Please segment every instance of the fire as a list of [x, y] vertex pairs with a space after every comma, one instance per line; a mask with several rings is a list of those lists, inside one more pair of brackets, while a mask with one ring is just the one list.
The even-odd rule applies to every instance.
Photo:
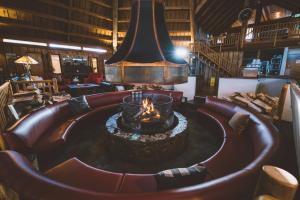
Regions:
[[151, 119], [159, 119], [160, 117], [160, 115], [157, 109], [155, 109], [154, 105], [150, 99], [148, 98], [147, 98], [142, 101], [142, 109], [143, 111], [142, 116], [142, 120], [148, 122], [146, 121], [151, 121]]

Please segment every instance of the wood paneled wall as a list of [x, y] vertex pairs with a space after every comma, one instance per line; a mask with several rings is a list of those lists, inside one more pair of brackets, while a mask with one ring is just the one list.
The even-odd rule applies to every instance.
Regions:
[[98, 70], [100, 72], [104, 72], [104, 60], [108, 59], [111, 55], [110, 53], [104, 54], [99, 54], [90, 52], [66, 50], [62, 50], [54, 49], [39, 47], [25, 46], [11, 45], [5, 44], [0, 42], [0, 71], [4, 72], [5, 77], [9, 77], [8, 76], [10, 72], [10, 67], [15, 64], [9, 61], [6, 57], [7, 54], [16, 54], [16, 56], [30, 55], [34, 57], [35, 56], [40, 58], [39, 64], [43, 69], [36, 69], [36, 72], [32, 68], [33, 75], [45, 75], [50, 74], [53, 72], [50, 55], [71, 56], [85, 56], [89, 58], [97, 58]]
[[112, 8], [111, 1], [107, 0], [25, 0], [1, 0], [0, 5], [0, 35], [3, 37], [7, 37], [11, 38], [16, 37], [18, 38], [53, 41], [70, 42], [84, 44], [88, 44], [96, 46], [101, 46], [110, 48], [112, 43]]

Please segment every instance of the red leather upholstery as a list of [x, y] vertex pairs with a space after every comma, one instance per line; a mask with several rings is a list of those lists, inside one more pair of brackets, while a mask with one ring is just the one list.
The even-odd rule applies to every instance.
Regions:
[[[217, 129], [220, 135], [224, 140], [222, 147], [215, 155], [203, 162], [207, 169], [211, 177], [208, 182], [190, 187], [160, 192], [156, 192], [156, 185], [152, 174], [142, 175], [124, 174], [121, 182], [116, 191], [114, 185], [120, 180], [112, 178], [113, 184], [104, 189], [101, 187], [107, 187], [97, 184], [101, 188], [96, 188], [88, 183], [88, 176], [96, 177], [99, 171], [90, 170], [86, 170], [87, 166], [83, 166], [75, 162], [67, 167], [63, 170], [58, 170], [59, 173], [54, 173], [53, 178], [60, 181], [56, 181], [45, 176], [33, 169], [27, 159], [15, 152], [11, 151], [6, 151], [0, 152], [0, 181], [11, 187], [27, 199], [66, 199], [79, 200], [83, 199], [87, 200], [102, 199], [115, 200], [119, 199], [132, 200], [142, 199], [149, 200], [159, 199], [170, 200], [190, 200], [194, 199], [211, 200], [235, 200], [245, 199], [246, 194], [251, 194], [259, 174], [261, 166], [270, 162], [275, 154], [279, 144], [278, 133], [272, 124], [252, 111], [247, 110], [228, 102], [213, 98], [208, 98], [206, 103], [202, 107], [198, 109], [199, 116], [199, 120], [204, 119]], [[22, 143], [34, 146], [36, 141], [43, 137], [43, 134], [50, 130], [57, 119], [61, 117], [55, 112], [57, 117], [52, 117], [49, 113], [51, 109], [47, 108], [40, 116], [45, 116], [50, 118], [48, 125], [46, 118], [40, 121], [45, 124], [46, 128], [36, 129], [39, 125], [32, 123], [38, 121], [36, 115], [33, 115], [33, 122], [26, 124], [21, 121], [10, 130], [12, 134], [6, 138], [12, 146]], [[121, 91], [120, 93], [113, 93], [88, 96], [89, 102], [93, 108], [99, 110], [109, 107], [113, 104], [121, 102], [123, 96], [129, 95]], [[236, 135], [232, 129], [227, 124], [231, 116], [238, 111], [249, 112], [251, 121], [250, 124], [242, 135]], [[75, 116], [75, 126], [84, 119], [89, 119], [97, 113], [102, 113], [94, 111], [96, 113], [90, 114], [85, 114], [81, 117]], [[118, 193], [105, 193], [97, 191], [102, 190], [112, 190]], [[61, 109], [65, 117], [69, 114], [63, 106]], [[82, 176], [79, 180], [84, 180], [83, 183], [77, 183], [76, 176]], [[67, 181], [64, 178], [64, 173], [69, 173]], [[105, 171], [105, 180], [110, 179]], [[102, 179], [91, 180], [101, 182], [103, 179]], [[77, 170], [87, 172], [80, 174]], [[24, 119], [28, 120], [32, 117], [29, 116]], [[33, 134], [31, 138], [26, 138], [27, 133], [29, 137]], [[26, 132], [27, 129], [35, 133]], [[37, 133], [40, 129], [44, 133]], [[50, 134], [54, 138], [60, 138]], [[70, 166], [76, 166], [73, 170]], [[26, 129], [22, 129], [23, 124]]]
[[[32, 148], [42, 135], [46, 133], [50, 129], [54, 127], [64, 123], [64, 121], [72, 116], [72, 115], [67, 102], [62, 102], [41, 109], [31, 114], [26, 116], [11, 127], [4, 133], [3, 132], [3, 137], [6, 139], [9, 149], [15, 149], [13, 150], [23, 151], [27, 149]], [[14, 142], [11, 138], [15, 138], [19, 142]]]
[[[29, 151], [33, 151], [41, 154], [46, 154], [60, 147], [65, 143], [67, 138], [72, 131], [73, 127], [86, 123], [100, 115], [102, 110], [108, 109], [120, 104], [125, 96], [131, 95], [131, 91], [124, 91], [120, 92], [115, 92], [91, 95], [87, 96], [87, 100], [92, 109], [90, 112], [77, 116], [73, 116], [67, 102], [61, 102], [41, 109], [22, 119], [15, 124], [4, 133], [3, 136], [8, 147], [10, 149], [22, 152]], [[143, 91], [146, 93], [150, 92], [154, 93], [165, 94], [174, 96], [174, 101], [179, 101], [182, 96], [182, 92], [168, 91]]]
[[103, 80], [103, 74], [101, 73], [90, 73], [87, 78], [84, 78], [84, 83], [94, 83], [98, 84], [102, 82]]
[[45, 132], [35, 144], [33, 147], [34, 151], [37, 152], [48, 152], [57, 148], [58, 148], [63, 145], [66, 141], [67, 137], [70, 133], [72, 129], [72, 128], [76, 123], [77, 122], [73, 119], [70, 119], [56, 127], [50, 129]]
[[156, 192], [157, 190], [157, 186], [156, 181], [153, 174], [125, 174], [123, 179], [122, 184], [119, 191], [121, 193], [139, 193], [152, 192]]
[[130, 91], [122, 91], [120, 92], [114, 92], [99, 94], [91, 95], [87, 96], [87, 100], [89, 104], [92, 108], [95, 108], [108, 105], [114, 104], [121, 103], [124, 97], [132, 94], [131, 93]]
[[75, 187], [89, 190], [97, 192], [104, 192], [113, 193], [118, 191], [122, 181], [123, 174], [119, 173], [114, 173], [96, 169], [87, 165], [76, 158], [73, 158], [47, 171], [45, 174], [47, 177], [65, 184]]

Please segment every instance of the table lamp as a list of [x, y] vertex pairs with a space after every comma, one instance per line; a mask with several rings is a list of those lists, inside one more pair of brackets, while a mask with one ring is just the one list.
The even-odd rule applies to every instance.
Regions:
[[30, 80], [32, 80], [31, 78], [30, 65], [34, 64], [38, 64], [38, 62], [36, 60], [29, 56], [23, 56], [21, 57], [16, 60], [15, 59], [15, 63], [20, 64], [24, 64], [24, 66], [26, 70]]

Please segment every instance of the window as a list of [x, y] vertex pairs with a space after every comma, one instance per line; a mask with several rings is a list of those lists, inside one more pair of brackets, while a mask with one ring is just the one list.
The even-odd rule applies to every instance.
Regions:
[[59, 55], [51, 55], [51, 61], [53, 69], [53, 73], [57, 74], [61, 74], [62, 73], [61, 70], [60, 60]]
[[98, 73], [98, 67], [97, 62], [97, 58], [92, 58], [92, 69], [94, 73]]
[[248, 40], [252, 40], [254, 38], [253, 29], [254, 28], [247, 28], [246, 35], [245, 39]]

